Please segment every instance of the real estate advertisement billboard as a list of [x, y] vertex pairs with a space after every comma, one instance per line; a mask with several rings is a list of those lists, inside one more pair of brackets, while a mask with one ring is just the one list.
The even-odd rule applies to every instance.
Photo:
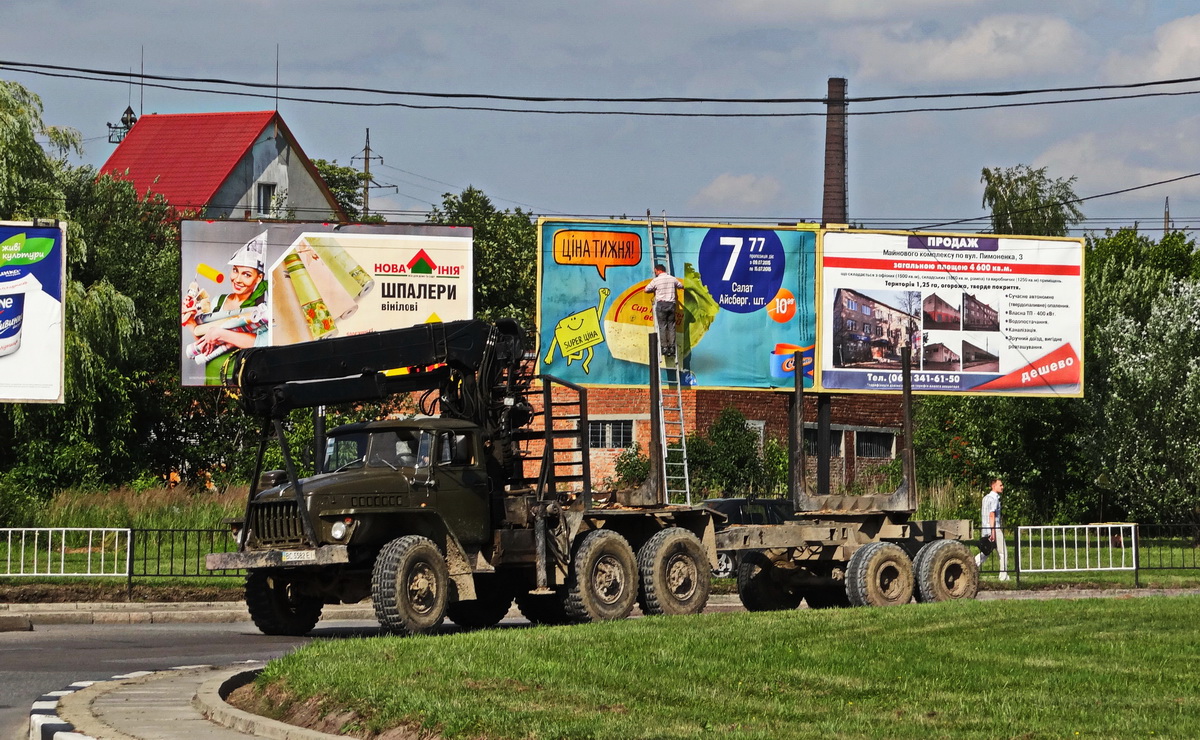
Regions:
[[[668, 270], [684, 284], [677, 294], [677, 356], [683, 383], [694, 387], [765, 389], [794, 387], [794, 352], [802, 352], [804, 384], [811, 387], [816, 325], [814, 304], [816, 231], [811, 227], [773, 227], [719, 224], [668, 223], [665, 234], [671, 259]], [[580, 385], [647, 387], [650, 333], [656, 330], [653, 293], [645, 292], [654, 273], [656, 237], [646, 221], [539, 220], [539, 370]]]
[[913, 359], [912, 390], [930, 392], [1078, 397], [1083, 395], [1083, 239], [968, 234], [838, 231], [821, 231], [819, 371], [819, 389], [842, 392], [900, 391], [901, 387], [900, 346], [909, 341]]
[[54, 222], [50, 225], [28, 222], [0, 222], [0, 401], [62, 403], [64, 399], [64, 297], [66, 242], [66, 223]]
[[429, 322], [468, 319], [473, 316], [473, 281], [472, 232], [470, 228], [426, 225], [200, 221], [182, 222], [181, 376], [183, 385], [218, 385], [232, 350], [254, 346], [276, 346], [406, 327]]

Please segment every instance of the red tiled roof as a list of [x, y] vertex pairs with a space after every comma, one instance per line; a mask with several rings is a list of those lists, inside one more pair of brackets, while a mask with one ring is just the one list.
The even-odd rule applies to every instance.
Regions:
[[139, 119], [101, 169], [101, 173], [133, 182], [140, 195], [148, 190], [163, 195], [175, 209], [198, 209], [206, 205], [261, 133], [279, 114], [275, 111], [191, 114], [146, 114]]

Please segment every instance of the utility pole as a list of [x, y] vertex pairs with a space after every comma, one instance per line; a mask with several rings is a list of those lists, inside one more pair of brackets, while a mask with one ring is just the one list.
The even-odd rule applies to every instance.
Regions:
[[1166, 196], [1164, 206], [1163, 233], [1164, 238], [1170, 230], [1169, 203], [1169, 197]]
[[372, 157], [371, 153], [369, 133], [369, 127], [366, 130], [366, 138], [363, 156], [353, 156], [350, 160], [361, 159], [364, 161], [363, 197], [363, 205], [361, 216], [364, 220], [369, 214], [369, 193], [372, 182], [370, 174], [370, 160], [376, 159], [383, 163], [383, 157]]

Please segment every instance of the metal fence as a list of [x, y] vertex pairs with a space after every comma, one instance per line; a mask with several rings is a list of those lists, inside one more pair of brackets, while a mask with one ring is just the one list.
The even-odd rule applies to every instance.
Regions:
[[130, 530], [115, 528], [35, 528], [15, 529], [0, 529], [0, 562], [3, 566], [0, 577], [98, 577], [127, 576], [130, 571], [131, 553]]
[[[1023, 574], [1044, 574], [1092, 571], [1123, 571], [1132, 573], [1135, 586], [1140, 586], [1140, 574], [1149, 571], [1179, 571], [1200, 570], [1200, 523], [1184, 524], [1154, 524], [1104, 523], [1087, 525], [1031, 526], [1005, 530], [1009, 542], [1015, 542], [1010, 555], [1018, 581]], [[998, 573], [998, 558], [990, 557], [981, 570], [985, 573]]]

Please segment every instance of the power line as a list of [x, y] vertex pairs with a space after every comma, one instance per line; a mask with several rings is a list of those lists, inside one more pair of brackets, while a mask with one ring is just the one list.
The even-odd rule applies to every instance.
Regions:
[[[177, 91], [349, 107], [394, 107], [417, 110], [449, 110], [527, 114], [699, 118], [780, 118], [825, 117], [826, 111], [754, 112], [698, 112], [611, 110], [564, 110], [537, 108], [511, 108], [477, 105], [431, 105], [396, 101], [366, 102], [276, 95], [276, 85], [211, 78], [195, 78], [139, 74], [143, 86]], [[826, 103], [824, 98], [684, 98], [662, 97], [633, 98], [520, 96], [468, 93], [442, 93], [388, 90], [342, 86], [301, 86], [280, 84], [279, 89], [333, 92], [345, 92], [444, 99], [491, 99], [530, 102], [596, 103], [717, 104], [785, 105]], [[924, 107], [868, 111], [847, 110], [846, 115], [867, 116], [933, 112], [954, 112], [1179, 96], [1200, 94], [1200, 90], [1187, 91], [1167, 91], [1107, 96], [946, 107]], [[1032, 89], [1025, 90], [943, 93], [847, 98], [847, 103], [864, 103], [888, 101], [970, 97], [1001, 97], [1112, 89], [1134, 89], [1152, 86], [1181, 84], [1200, 81], [1200, 76], [1116, 85]], [[43, 76], [90, 81], [128, 84], [129, 73], [7, 61], [0, 60], [0, 69]], [[165, 82], [185, 82], [265, 90], [261, 93], [188, 87]]]

